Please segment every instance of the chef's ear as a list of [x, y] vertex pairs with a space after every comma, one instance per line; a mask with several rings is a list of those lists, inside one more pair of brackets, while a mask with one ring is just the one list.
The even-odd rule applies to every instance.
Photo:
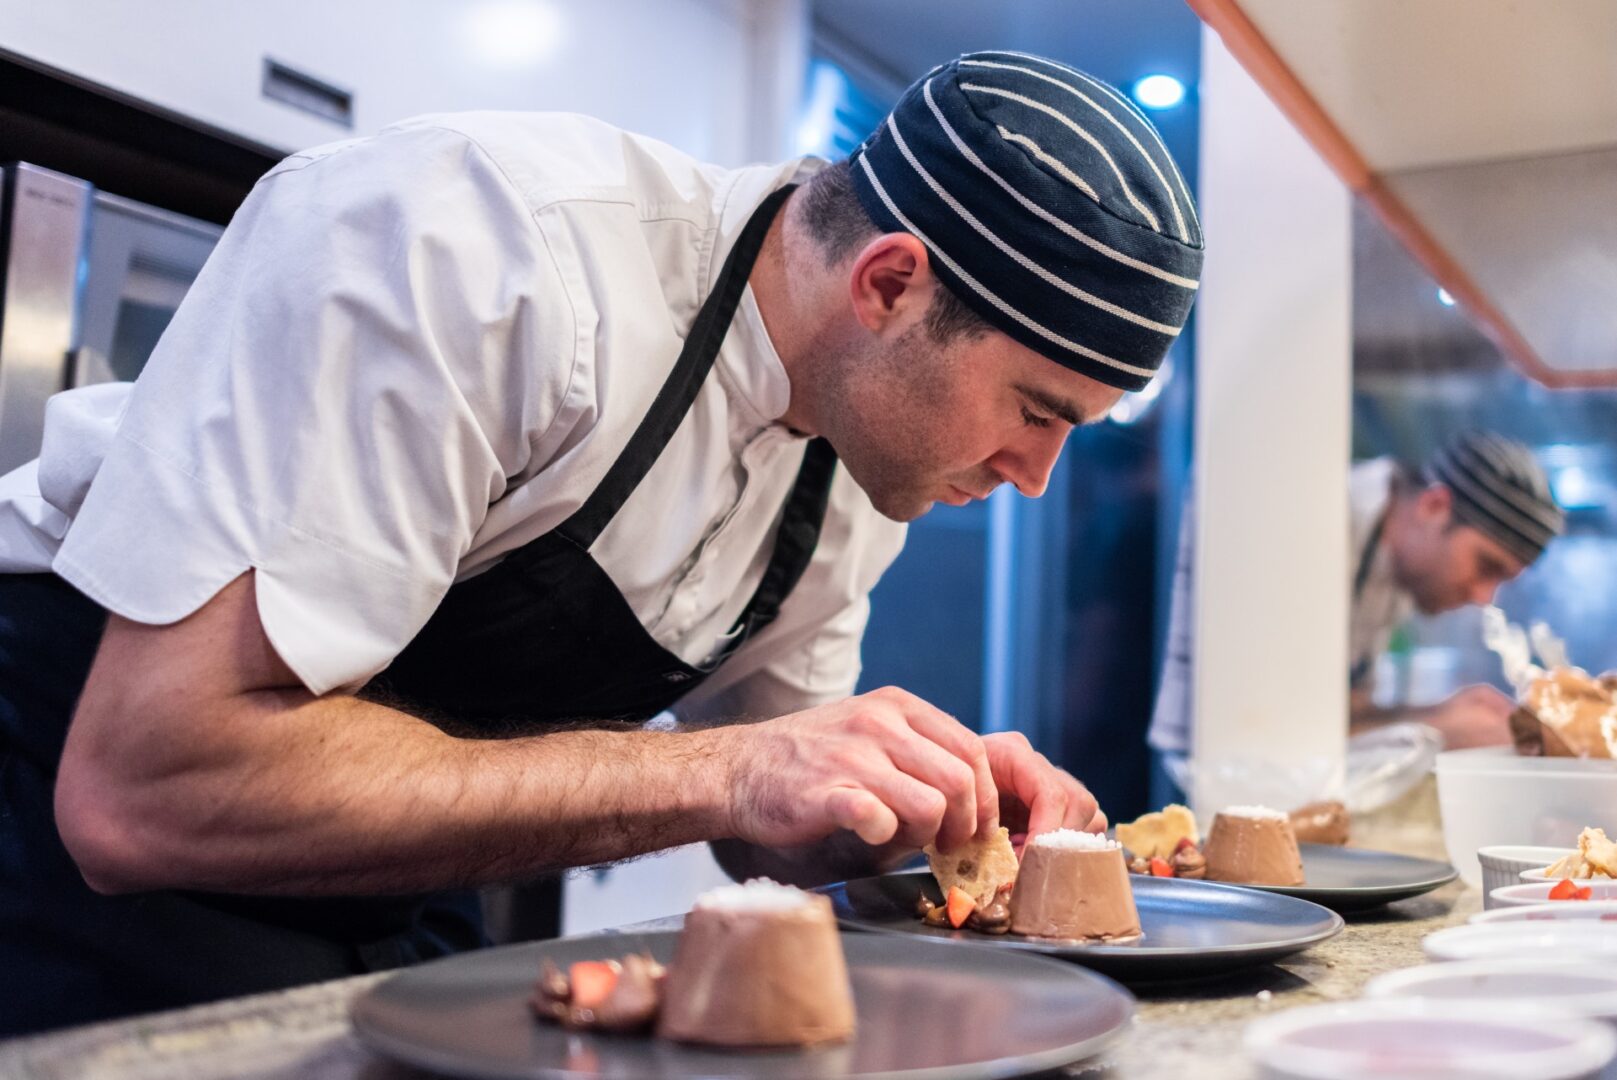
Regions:
[[849, 278], [850, 297], [855, 317], [865, 329], [875, 332], [907, 329], [909, 324], [919, 321], [930, 304], [937, 281], [932, 273], [927, 248], [913, 235], [905, 231], [880, 235], [866, 245], [854, 259]]
[[1417, 506], [1422, 519], [1446, 525], [1452, 516], [1452, 494], [1446, 484], [1434, 483], [1423, 488], [1417, 497]]

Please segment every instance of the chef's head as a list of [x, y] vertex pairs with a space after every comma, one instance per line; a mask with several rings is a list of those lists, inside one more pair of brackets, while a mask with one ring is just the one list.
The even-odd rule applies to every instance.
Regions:
[[839, 284], [824, 331], [827, 376], [810, 389], [814, 421], [882, 512], [901, 521], [916, 517], [937, 501], [964, 503], [1008, 482], [1032, 497], [1041, 493], [1071, 427], [1103, 418], [1123, 393], [1146, 387], [1189, 316], [1202, 265], [1202, 233], [1188, 189], [1153, 126], [1114, 88], [1063, 64], [1016, 52], [971, 53], [936, 68], [910, 87], [886, 120], [848, 159], [817, 174], [793, 202]]
[[1490, 604], [1498, 587], [1521, 573], [1564, 528], [1564, 514], [1555, 502], [1543, 470], [1526, 446], [1497, 434], [1473, 431], [1462, 433], [1433, 455], [1418, 479], [1411, 477], [1398, 481], [1394, 510], [1400, 525], [1389, 535], [1396, 575], [1422, 612], [1433, 614], [1471, 604]]

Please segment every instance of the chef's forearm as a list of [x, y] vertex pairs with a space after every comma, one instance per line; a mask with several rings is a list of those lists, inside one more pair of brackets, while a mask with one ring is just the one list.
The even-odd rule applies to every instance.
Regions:
[[[315, 698], [297, 690], [242, 694], [228, 715], [215, 716], [182, 746], [137, 740], [114, 762], [84, 754], [66, 757], [57, 820], [91, 886], [110, 892], [179, 888], [258, 893], [311, 894], [410, 892], [523, 878], [557, 868], [602, 862], [725, 834], [727, 767], [715, 733], [572, 731], [500, 741], [457, 739], [397, 710], [348, 697]], [[118, 776], [74, 776], [88, 761]]]

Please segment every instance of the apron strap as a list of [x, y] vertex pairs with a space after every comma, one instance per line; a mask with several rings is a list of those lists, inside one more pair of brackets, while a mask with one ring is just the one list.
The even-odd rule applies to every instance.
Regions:
[[724, 262], [714, 288], [698, 313], [672, 372], [659, 391], [651, 407], [599, 485], [580, 508], [553, 531], [587, 551], [643, 479], [682, 422], [717, 357], [771, 223], [794, 186], [786, 186], [774, 192], [757, 207]]
[[723, 646], [700, 670], [711, 671], [751, 637], [775, 620], [783, 603], [809, 565], [816, 547], [826, 511], [837, 462], [836, 453], [825, 438], [815, 438], [808, 443], [796, 481], [785, 505], [771, 559], [757, 588], [727, 637]]

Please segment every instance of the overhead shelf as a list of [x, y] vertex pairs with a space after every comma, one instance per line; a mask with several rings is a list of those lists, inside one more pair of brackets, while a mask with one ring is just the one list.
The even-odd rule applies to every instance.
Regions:
[[1519, 368], [1550, 387], [1617, 386], [1617, 173], [1617, 5], [1605, 0], [1420, 0], [1188, 0], [1191, 6], [1350, 189], [1362, 197], [1420, 263]]

